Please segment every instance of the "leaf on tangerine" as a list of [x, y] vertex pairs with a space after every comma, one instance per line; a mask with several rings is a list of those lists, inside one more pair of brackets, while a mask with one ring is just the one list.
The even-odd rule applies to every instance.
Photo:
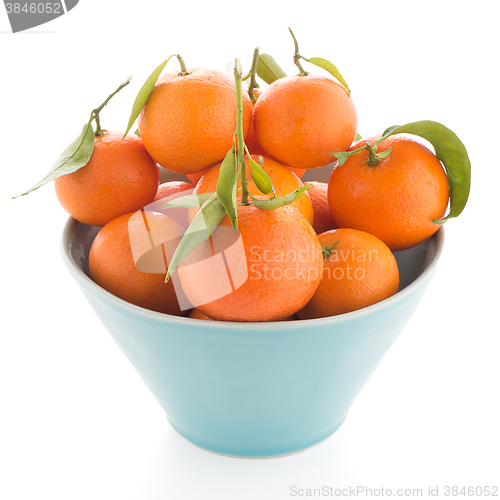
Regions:
[[[275, 196], [275, 190], [271, 180], [269, 176], [261, 166], [254, 160], [249, 155], [249, 162], [250, 164], [252, 177], [255, 184], [261, 193], [266, 194], [273, 193]], [[260, 160], [262, 157], [259, 157]]]
[[267, 199], [262, 199], [251, 196], [253, 202], [256, 207], [266, 210], [273, 210], [282, 206], [292, 203], [304, 192], [313, 186], [309, 184], [301, 187], [285, 196], [278, 198], [274, 197]]
[[388, 127], [383, 133], [381, 137], [376, 143], [376, 145], [377, 145], [384, 140], [390, 135], [391, 135], [393, 131], [400, 127], [400, 125], [393, 125], [395, 126]]
[[203, 204], [183, 236], [178, 245], [170, 262], [165, 280], [167, 282], [181, 261], [191, 253], [196, 248], [208, 239], [216, 228], [220, 223], [226, 214], [224, 206], [215, 192], [211, 197]]
[[377, 152], [376, 155], [377, 159], [380, 160], [381, 160], [389, 156], [392, 150], [392, 148], [388, 148], [387, 150], [381, 152]]
[[212, 197], [216, 193], [210, 192], [206, 193], [202, 193], [186, 195], [170, 201], [164, 204], [161, 208], [164, 209], [176, 207], [192, 208], [196, 208], [202, 206], [206, 201]]
[[471, 166], [467, 151], [464, 145], [455, 133], [440, 123], [428, 120], [414, 122], [401, 126], [394, 126], [389, 128], [384, 132], [383, 136], [387, 137], [394, 134], [405, 133], [418, 136], [430, 142], [434, 148], [437, 158], [441, 161], [444, 166], [448, 180], [449, 187], [450, 207], [448, 215], [441, 219], [432, 221], [437, 224], [442, 224], [451, 218], [457, 217], [463, 210], [467, 202], [470, 190]]
[[122, 139], [123, 140], [130, 130], [138, 117], [142, 109], [146, 103], [161, 73], [171, 58], [175, 56], [174, 54], [164, 61], [153, 71], [139, 91], [134, 103], [127, 127]]
[[259, 59], [257, 65], [257, 74], [262, 80], [268, 84], [270, 84], [276, 80], [287, 76], [286, 74], [271, 55], [267, 54], [260, 54]]
[[348, 159], [353, 153], [351, 152], [336, 152], [332, 153], [326, 153], [335, 157], [338, 163], [338, 166], [342, 166]]
[[346, 90], [350, 93], [349, 87], [339, 71], [334, 64], [327, 60], [322, 58], [316, 57], [312, 57], [314, 58], [305, 59], [309, 62], [315, 65], [324, 69], [334, 77], [344, 86]]
[[235, 153], [235, 149], [233, 146], [226, 155], [220, 166], [216, 189], [217, 195], [224, 207], [234, 229], [237, 229], [238, 224], [237, 219], [237, 203], [235, 186], [237, 186], [237, 176], [238, 172], [237, 167], [237, 163]]
[[85, 166], [89, 161], [94, 150], [94, 131], [91, 122], [85, 124], [80, 134], [63, 152], [59, 157], [47, 175], [42, 180], [26, 191], [14, 197], [22, 196], [37, 189], [47, 183], [60, 177], [74, 172]]

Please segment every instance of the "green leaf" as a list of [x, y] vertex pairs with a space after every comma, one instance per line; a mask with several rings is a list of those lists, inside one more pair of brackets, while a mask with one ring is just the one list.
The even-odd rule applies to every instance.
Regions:
[[257, 187], [263, 194], [267, 194], [271, 193], [276, 194], [271, 180], [269, 176], [261, 166], [254, 160], [249, 156], [249, 162], [250, 164], [252, 177], [254, 182]]
[[167, 282], [181, 261], [200, 245], [207, 240], [226, 215], [226, 211], [222, 203], [215, 192], [203, 205], [192, 221], [179, 243], [170, 262], [165, 280]]
[[388, 148], [387, 150], [381, 152], [377, 152], [375, 155], [378, 160], [381, 160], [385, 158], [391, 154], [392, 148]]
[[388, 127], [383, 133], [381, 137], [381, 138], [374, 144], [378, 146], [378, 144], [384, 140], [390, 135], [392, 134], [394, 130], [398, 129], [401, 126], [397, 125], [393, 125], [395, 126]]
[[328, 72], [340, 82], [346, 89], [350, 94], [350, 90], [346, 82], [342, 76], [337, 68], [329, 61], [325, 59], [317, 57], [306, 59], [306, 60], [311, 63], [326, 70]]
[[335, 152], [333, 153], [326, 153], [335, 157], [338, 163], [338, 166], [342, 166], [348, 159], [354, 153], [350, 152]]
[[265, 54], [260, 54], [259, 59], [257, 65], [257, 74], [262, 80], [268, 84], [272, 83], [276, 80], [287, 76], [286, 74], [271, 55]]
[[437, 157], [443, 164], [448, 178], [450, 198], [450, 209], [448, 215], [441, 219], [433, 221], [438, 224], [442, 224], [448, 219], [456, 217], [463, 211], [468, 199], [470, 188], [471, 166], [467, 151], [464, 145], [454, 132], [438, 122], [426, 120], [422, 121], [414, 122], [401, 126], [397, 126], [391, 127], [385, 131], [383, 135], [387, 137], [394, 134], [405, 133], [415, 135], [423, 138], [430, 142], [434, 148]]
[[226, 155], [220, 167], [216, 190], [217, 195], [224, 207], [230, 219], [233, 228], [237, 229], [237, 209], [236, 190], [235, 186], [237, 186], [237, 164], [234, 147], [233, 146]]
[[256, 207], [266, 210], [273, 210], [282, 206], [292, 203], [304, 192], [313, 185], [304, 185], [291, 193], [283, 197], [278, 198], [274, 197], [267, 199], [263, 199], [252, 197], [252, 201]]
[[210, 192], [206, 193], [203, 193], [186, 195], [170, 201], [164, 204], [161, 208], [164, 209], [176, 207], [194, 208], [202, 206], [206, 201], [212, 197], [216, 193]]
[[64, 175], [72, 173], [85, 166], [89, 161], [94, 150], [94, 132], [90, 121], [83, 128], [80, 134], [64, 151], [59, 157], [47, 175], [43, 179], [28, 190], [14, 197], [25, 195], [34, 190], [55, 179]]
[[143, 85], [138, 94], [134, 102], [132, 110], [127, 127], [122, 139], [123, 140], [130, 130], [138, 117], [142, 109], [146, 103], [160, 75], [170, 59], [176, 55], [172, 55], [160, 64], [151, 74]]
[[358, 133], [357, 132], [354, 140], [356, 142], [360, 142], [358, 141], [362, 140], [362, 136]]
[[139, 137], [141, 136], [140, 133], [139, 129], [137, 128], [134, 133], [136, 135]]

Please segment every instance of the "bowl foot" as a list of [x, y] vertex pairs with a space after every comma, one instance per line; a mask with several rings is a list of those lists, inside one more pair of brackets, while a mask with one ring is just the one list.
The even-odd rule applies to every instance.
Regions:
[[278, 458], [293, 455], [307, 451], [322, 444], [335, 434], [336, 431], [341, 427], [347, 416], [347, 414], [343, 419], [327, 432], [318, 440], [304, 447], [299, 447], [290, 451], [279, 452], [266, 454], [254, 454], [251, 452], [247, 453], [243, 448], [240, 453], [236, 452], [234, 453], [219, 451], [199, 444], [193, 439], [187, 437], [167, 418], [167, 419], [174, 430], [183, 438], [191, 444], [202, 450], [218, 455], [232, 458], [249, 459], [267, 459]]

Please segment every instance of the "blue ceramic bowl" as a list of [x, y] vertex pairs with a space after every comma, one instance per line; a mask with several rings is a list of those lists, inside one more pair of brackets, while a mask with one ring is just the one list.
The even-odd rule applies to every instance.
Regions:
[[400, 270], [401, 288], [397, 294], [375, 305], [340, 316], [311, 320], [265, 323], [241, 323], [198, 320], [161, 314], [125, 302], [96, 285], [87, 275], [88, 253], [97, 229], [83, 225], [69, 217], [62, 238], [62, 254], [66, 265], [104, 325], [163, 408], [172, 427], [188, 440], [202, 448], [225, 455], [244, 457], [272, 457], [298, 452], [323, 441], [341, 426], [352, 403], [403, 328], [418, 305], [434, 273], [443, 245], [443, 229], [419, 246], [396, 254]]

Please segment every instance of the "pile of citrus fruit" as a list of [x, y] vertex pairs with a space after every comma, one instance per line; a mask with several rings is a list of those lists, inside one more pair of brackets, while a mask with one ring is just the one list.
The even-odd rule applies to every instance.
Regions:
[[[83, 224], [101, 227], [92, 245], [89, 257], [89, 275], [98, 285], [130, 303], [163, 313], [208, 320], [239, 321], [278, 321], [319, 318], [346, 313], [380, 302], [399, 290], [398, 266], [393, 252], [409, 249], [431, 237], [445, 221], [460, 214], [467, 201], [470, 184], [470, 163], [464, 145], [452, 131], [441, 124], [426, 120], [388, 128], [378, 135], [364, 139], [359, 136], [356, 110], [348, 85], [334, 65], [323, 58], [303, 58], [291, 29], [295, 50], [293, 57], [299, 74], [288, 77], [272, 57], [256, 50], [247, 76], [236, 58], [233, 75], [208, 68], [188, 68], [179, 54], [170, 57], [154, 70], [136, 97], [125, 134], [102, 129], [99, 114], [113, 96], [130, 82], [125, 82], [97, 108], [93, 109], [79, 136], [65, 150], [47, 176], [25, 194], [54, 179], [56, 194], [65, 211]], [[331, 166], [330, 183], [301, 181], [305, 172]], [[184, 179], [160, 184], [160, 168], [184, 175]], [[177, 59], [181, 69], [161, 75], [172, 57]], [[306, 71], [303, 64], [322, 69], [323, 77]], [[129, 133], [136, 121], [139, 125], [135, 133]]]

